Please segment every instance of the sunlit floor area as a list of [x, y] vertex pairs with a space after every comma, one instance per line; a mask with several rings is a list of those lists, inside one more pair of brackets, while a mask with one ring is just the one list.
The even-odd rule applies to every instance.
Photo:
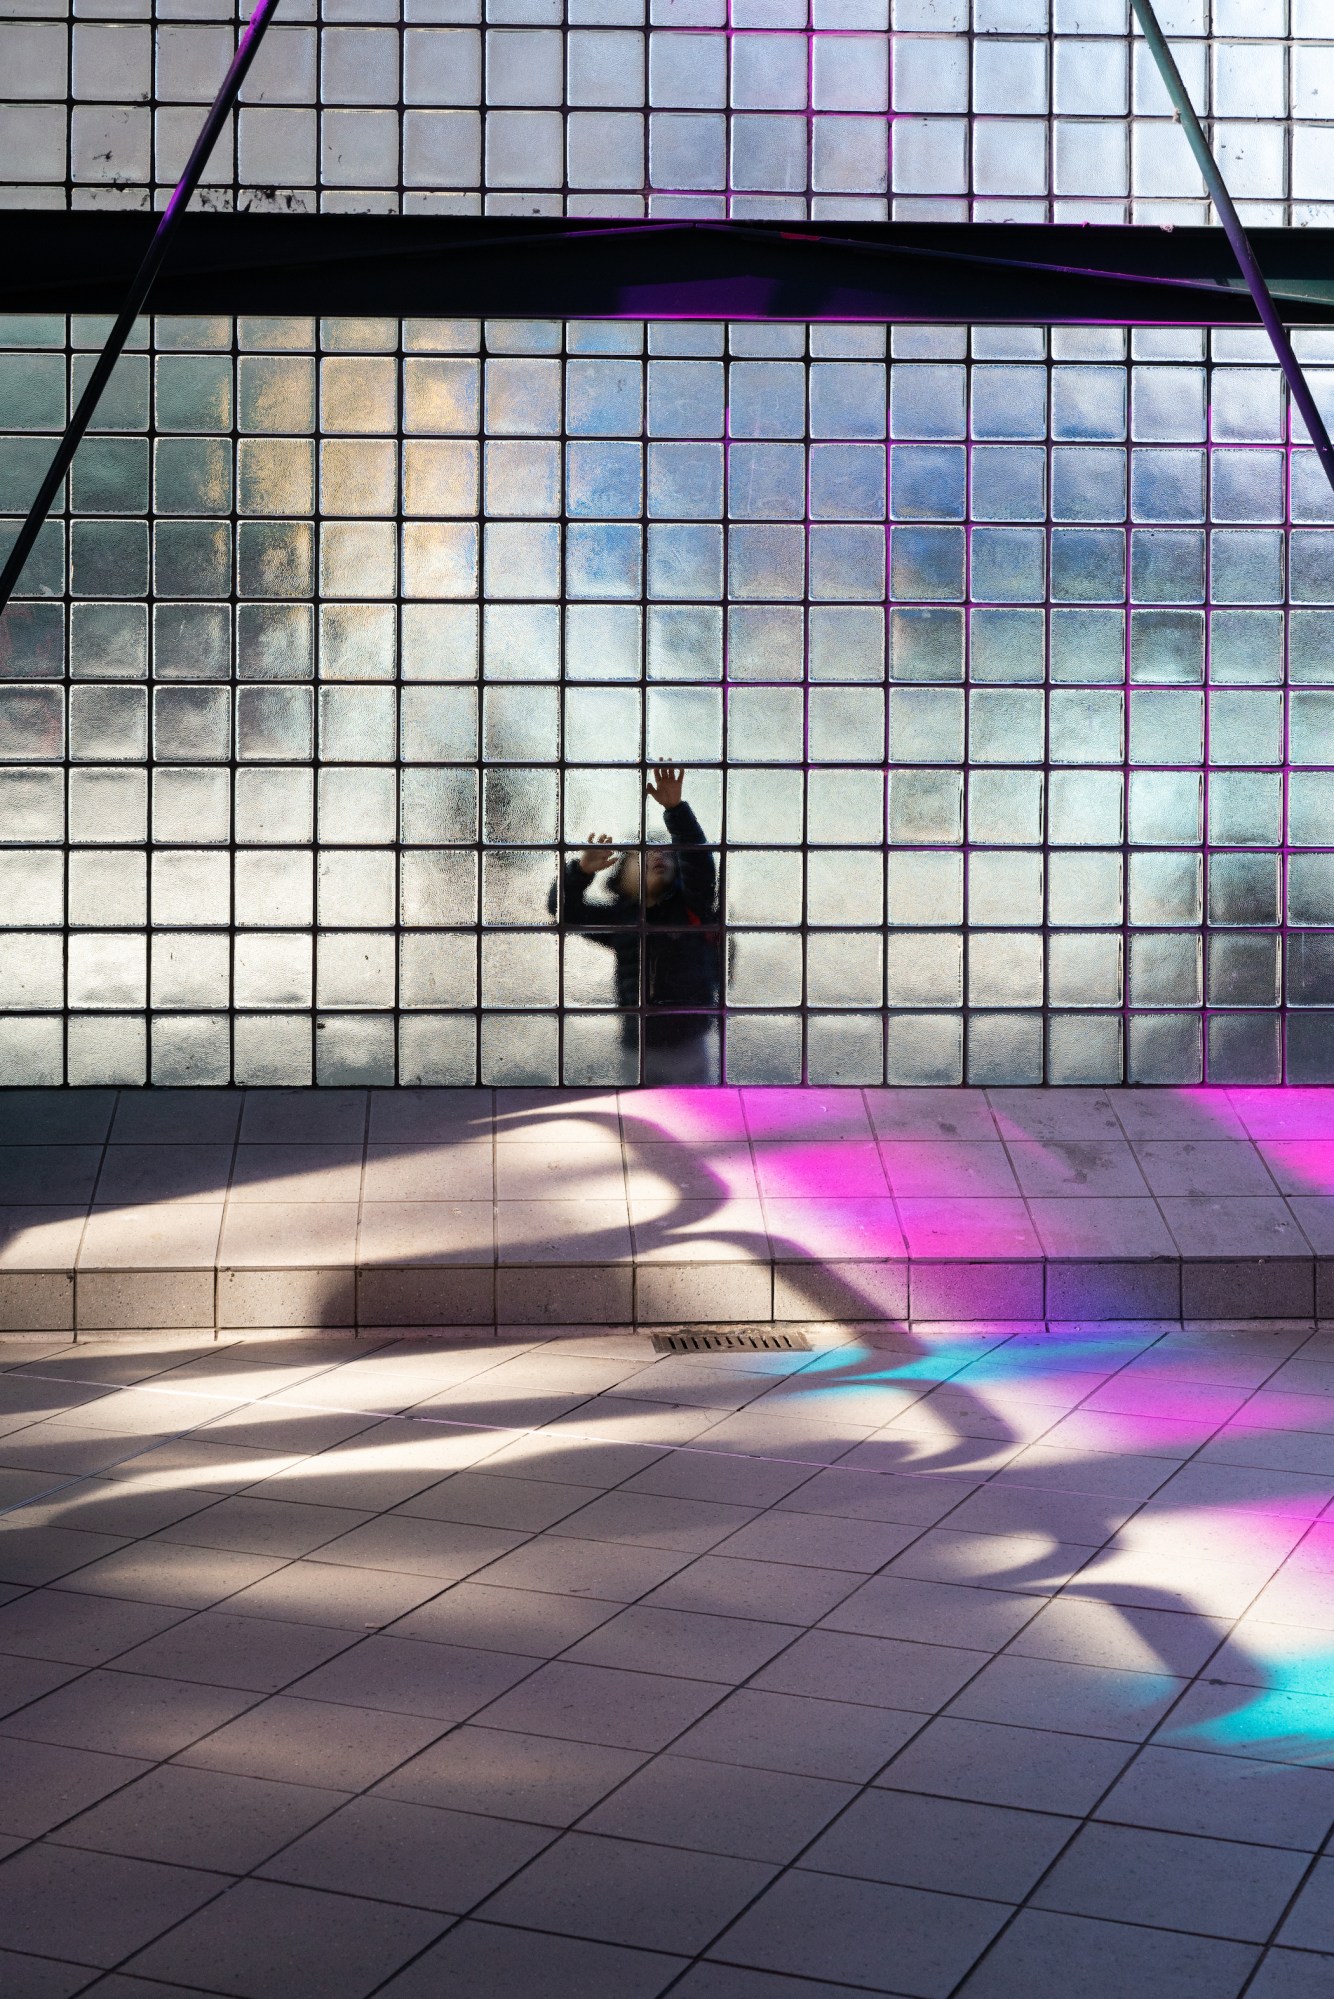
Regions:
[[167, 1999], [193, 1993], [253, 1999], [820, 1999], [853, 1991], [941, 1999], [1328, 1999], [1334, 1964], [1334, 1328], [1271, 1321], [808, 1325], [799, 1350], [663, 1354], [637, 1329], [388, 1339], [126, 1332], [100, 1341], [31, 1336], [0, 1341], [0, 1987], [9, 1999]]

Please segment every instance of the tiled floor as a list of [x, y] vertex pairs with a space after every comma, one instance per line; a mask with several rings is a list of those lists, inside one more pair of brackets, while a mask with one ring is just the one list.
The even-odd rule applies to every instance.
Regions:
[[154, 1334], [0, 1340], [0, 1987], [6, 1998], [473, 1999], [824, 1999], [855, 1992], [952, 1999], [1330, 1999], [1334, 1973], [1334, 1328], [1274, 1319], [1250, 1324], [1079, 1323], [810, 1326], [811, 1351], [659, 1357], [634, 1329], [422, 1339]]
[[76, 1329], [549, 1325], [828, 1319], [850, 1321], [1334, 1315], [1334, 1090], [867, 1089], [568, 1091], [0, 1091], [0, 1328]]

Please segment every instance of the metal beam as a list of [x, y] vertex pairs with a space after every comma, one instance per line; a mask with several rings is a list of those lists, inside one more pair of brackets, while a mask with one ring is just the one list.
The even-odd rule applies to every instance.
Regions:
[[136, 320], [142, 310], [208, 160], [241, 89], [279, 0], [259, 0], [190, 154], [184, 170], [161, 217], [102, 350], [0, 574], [0, 614], [5, 609]]
[[1332, 489], [1334, 485], [1334, 447], [1252, 247], [1158, 21], [1151, 0], [1132, 0], [1133, 9], [1198, 165], [1249, 290]]

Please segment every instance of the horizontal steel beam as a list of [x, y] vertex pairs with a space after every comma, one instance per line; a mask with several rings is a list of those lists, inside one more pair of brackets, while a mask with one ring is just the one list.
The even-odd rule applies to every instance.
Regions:
[[[979, 224], [634, 222], [545, 219], [246, 214], [188, 214], [154, 289], [154, 309], [166, 312], [806, 320], [939, 323], [1259, 325], [1257, 314], [1222, 230]], [[117, 310], [152, 234], [155, 219], [148, 213], [10, 212], [0, 219], [0, 312]], [[1252, 232], [1255, 251], [1284, 320], [1293, 325], [1334, 323], [1334, 231], [1270, 229]]]

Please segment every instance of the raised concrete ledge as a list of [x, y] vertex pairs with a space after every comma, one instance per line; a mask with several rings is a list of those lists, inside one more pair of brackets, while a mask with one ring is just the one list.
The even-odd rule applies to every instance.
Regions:
[[123, 1330], [895, 1321], [1200, 1320], [1334, 1316], [1334, 1090], [719, 1089], [624, 1092], [477, 1091], [0, 1091], [0, 1330], [105, 1333]]

